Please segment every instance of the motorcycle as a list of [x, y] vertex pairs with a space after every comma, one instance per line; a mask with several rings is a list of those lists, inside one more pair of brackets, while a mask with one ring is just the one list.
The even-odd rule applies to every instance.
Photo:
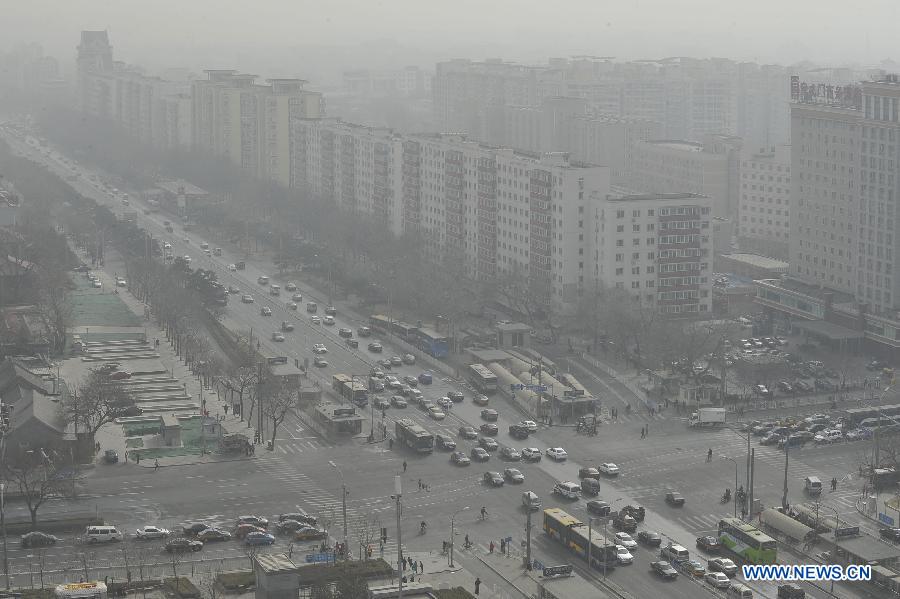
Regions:
[[724, 504], [730, 503], [731, 499], [731, 494], [727, 492], [722, 496], [722, 497], [720, 501], [723, 505]]

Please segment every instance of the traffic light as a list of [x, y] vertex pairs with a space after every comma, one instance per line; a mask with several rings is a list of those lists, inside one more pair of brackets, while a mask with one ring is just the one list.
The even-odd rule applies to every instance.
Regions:
[[381, 539], [383, 543], [386, 543], [388, 537], [387, 533], [387, 529], [386, 527], [382, 527], [381, 532]]

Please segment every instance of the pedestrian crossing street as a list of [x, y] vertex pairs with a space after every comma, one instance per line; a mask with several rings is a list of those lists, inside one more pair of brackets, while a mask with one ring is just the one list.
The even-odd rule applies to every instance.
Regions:
[[[295, 506], [298, 510], [302, 510], [317, 518], [319, 524], [327, 529], [331, 537], [337, 539], [342, 538], [343, 518], [343, 510], [339, 487], [332, 491], [321, 488], [308, 476], [296, 470], [277, 455], [269, 455], [256, 461], [260, 469], [273, 477], [283, 489], [290, 490], [303, 500]], [[367, 502], [364, 509], [355, 507], [352, 501], [347, 501], [348, 544], [358, 551], [361, 537], [369, 540], [374, 550], [374, 555], [380, 555], [382, 551], [387, 555], [396, 555], [397, 548], [395, 534], [389, 534], [388, 542], [381, 546], [380, 541], [380, 527], [394, 528], [392, 516], [379, 517], [371, 502]]]
[[279, 434], [279, 438], [275, 441], [275, 453], [281, 455], [296, 455], [312, 453], [331, 447], [331, 445], [312, 432], [304, 425], [298, 421], [293, 421], [289, 426], [285, 427], [285, 432]]

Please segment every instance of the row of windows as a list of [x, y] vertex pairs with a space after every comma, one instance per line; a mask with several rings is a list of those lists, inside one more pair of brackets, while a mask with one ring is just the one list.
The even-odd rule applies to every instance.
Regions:
[[658, 300], [662, 301], [688, 299], [699, 299], [699, 290], [684, 290], [682, 291], [677, 291], [659, 292], [657, 295]]

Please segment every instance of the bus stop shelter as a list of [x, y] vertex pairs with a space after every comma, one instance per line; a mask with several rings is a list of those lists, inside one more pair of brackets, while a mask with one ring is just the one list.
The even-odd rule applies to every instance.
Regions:
[[836, 563], [845, 564], [864, 564], [888, 566], [896, 565], [900, 559], [900, 547], [888, 544], [869, 535], [863, 535], [852, 537], [839, 538], [835, 539], [831, 534], [822, 534], [819, 538], [829, 545], [829, 551], [836, 559]]
[[791, 539], [801, 542], [806, 542], [815, 536], [813, 529], [794, 519], [775, 508], [769, 508], [762, 511], [759, 515], [759, 520], [765, 529], [777, 532]]

